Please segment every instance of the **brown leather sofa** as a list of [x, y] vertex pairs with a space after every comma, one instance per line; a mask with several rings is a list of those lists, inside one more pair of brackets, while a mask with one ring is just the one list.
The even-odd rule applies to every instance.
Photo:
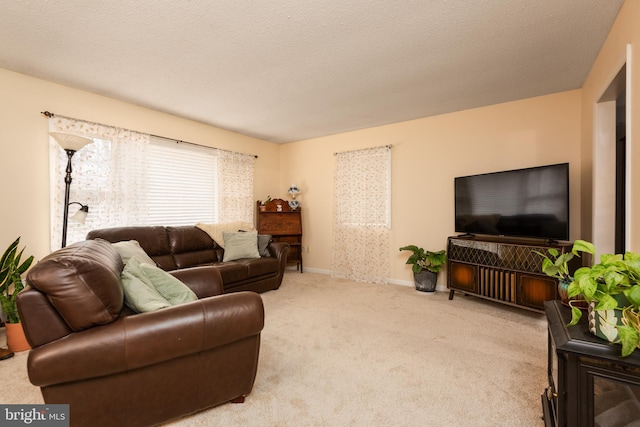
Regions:
[[40, 387], [46, 404], [70, 404], [70, 421], [72, 426], [143, 426], [154, 425], [230, 401], [241, 401], [252, 389], [256, 375], [261, 333], [264, 323], [264, 311], [260, 295], [254, 292], [222, 293], [222, 280], [218, 268], [205, 266], [173, 271], [172, 274], [194, 291], [198, 300], [146, 313], [135, 314], [125, 305], [120, 275], [123, 269], [122, 258], [109, 242], [99, 239], [80, 242], [50, 254], [31, 268], [26, 277], [27, 287], [18, 295], [18, 307], [27, 338], [32, 347], [28, 359], [28, 372], [31, 383]]
[[222, 275], [224, 293], [250, 290], [260, 292], [278, 289], [282, 281], [289, 249], [288, 243], [272, 242], [267, 246], [270, 256], [253, 259], [244, 259], [223, 262], [224, 250], [206, 232], [195, 226], [164, 227], [160, 226], [135, 226], [133, 227], [122, 227], [94, 230], [88, 233], [87, 239], [103, 239], [113, 243], [121, 241], [136, 240], [148, 255], [155, 261], [158, 266], [166, 271], [170, 271], [204, 265], [215, 266]]

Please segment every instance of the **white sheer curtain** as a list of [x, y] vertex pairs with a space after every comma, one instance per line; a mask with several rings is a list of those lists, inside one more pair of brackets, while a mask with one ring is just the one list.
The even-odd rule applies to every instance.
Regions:
[[[68, 222], [67, 244], [84, 240], [87, 232], [93, 229], [106, 227], [145, 224], [147, 211], [147, 192], [148, 175], [146, 168], [148, 153], [149, 135], [128, 130], [62, 117], [51, 117], [49, 121], [49, 131], [73, 134], [90, 138], [94, 141], [75, 153], [72, 159], [72, 182], [70, 188], [70, 202], [78, 202], [89, 206], [89, 213], [84, 224], [72, 221]], [[67, 154], [51, 136], [49, 142], [50, 151], [51, 251], [60, 248], [62, 232], [66, 167], [67, 163]], [[80, 206], [72, 204], [69, 208], [69, 217], [73, 216]]]
[[240, 221], [254, 223], [253, 219], [255, 208], [253, 204], [253, 181], [254, 174], [255, 156], [223, 150], [218, 150], [218, 210], [219, 214], [218, 223]]
[[334, 190], [334, 210], [332, 264], [332, 275], [336, 277], [375, 283], [386, 283], [390, 274], [389, 256], [391, 219], [391, 147], [380, 147], [336, 154]]

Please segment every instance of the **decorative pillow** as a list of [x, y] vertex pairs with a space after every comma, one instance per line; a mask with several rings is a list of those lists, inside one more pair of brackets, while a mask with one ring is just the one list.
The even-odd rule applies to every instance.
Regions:
[[124, 293], [124, 301], [127, 306], [136, 312], [148, 312], [170, 307], [171, 305], [156, 289], [143, 270], [142, 271], [141, 265], [135, 257], [132, 257], [125, 266], [121, 276]]
[[247, 232], [224, 232], [223, 235], [225, 247], [223, 262], [244, 258], [260, 258], [260, 253], [258, 252], [257, 237], [257, 231], [249, 231]]
[[142, 271], [150, 281], [159, 294], [172, 305], [176, 305], [197, 300], [197, 295], [186, 285], [174, 276], [159, 268], [154, 265], [143, 263], [139, 265]]
[[269, 250], [268, 252], [267, 247], [272, 240], [272, 236], [270, 235], [258, 234], [258, 251], [261, 257], [269, 257], [270, 255]]
[[255, 230], [255, 229], [252, 223], [245, 222], [239, 221], [223, 223], [210, 224], [198, 223], [197, 222], [196, 226], [207, 233], [220, 247], [225, 248], [225, 245], [223, 233], [226, 232], [234, 232], [239, 229], [250, 230]]
[[113, 243], [113, 245], [122, 258], [124, 264], [126, 265], [131, 257], [135, 257], [139, 263], [148, 263], [153, 265], [157, 265], [155, 263], [146, 253], [141, 247], [138, 241], [134, 240], [130, 240], [128, 241], [124, 241]]

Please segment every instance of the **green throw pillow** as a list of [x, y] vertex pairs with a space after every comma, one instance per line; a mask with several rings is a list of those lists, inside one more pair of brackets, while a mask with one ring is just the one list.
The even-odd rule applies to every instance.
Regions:
[[154, 265], [143, 263], [140, 266], [143, 272], [148, 278], [158, 292], [163, 297], [172, 305], [176, 305], [197, 300], [197, 295], [186, 285], [174, 276], [159, 268]]
[[141, 269], [140, 264], [136, 258], [131, 258], [124, 268], [121, 275], [125, 304], [134, 311], [139, 313], [148, 312], [172, 306], [155, 288]]
[[147, 254], [140, 245], [138, 241], [134, 240], [125, 241], [117, 242], [112, 244], [121, 257], [124, 264], [127, 264], [130, 258], [134, 257], [141, 263], [147, 263], [155, 265], [155, 263]]
[[223, 261], [230, 261], [243, 258], [260, 258], [260, 253], [258, 252], [257, 235], [257, 231], [250, 231], [246, 232], [223, 232], [224, 242], [224, 254]]

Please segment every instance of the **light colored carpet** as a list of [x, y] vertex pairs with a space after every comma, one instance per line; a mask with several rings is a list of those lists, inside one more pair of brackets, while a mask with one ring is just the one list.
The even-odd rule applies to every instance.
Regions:
[[[356, 283], [319, 274], [288, 271], [279, 290], [262, 294], [266, 313], [258, 372], [254, 388], [243, 404], [227, 404], [166, 424], [171, 427], [202, 426], [494, 426], [542, 426], [540, 396], [546, 384], [546, 321], [544, 315], [458, 295], [450, 302], [446, 292], [427, 295], [405, 286]], [[43, 403], [39, 391], [28, 383], [25, 370], [26, 352], [0, 363], [3, 385], [0, 389], [0, 403]]]

